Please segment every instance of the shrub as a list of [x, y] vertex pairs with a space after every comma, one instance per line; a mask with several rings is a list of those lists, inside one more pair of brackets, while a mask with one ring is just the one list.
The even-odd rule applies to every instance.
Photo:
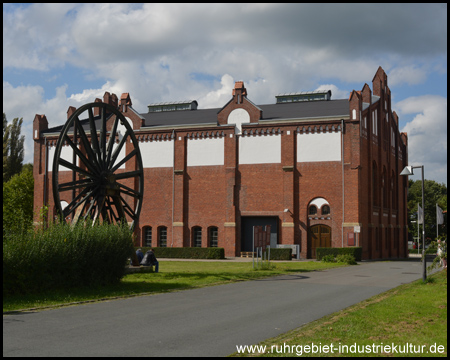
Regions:
[[3, 241], [3, 293], [8, 294], [37, 292], [41, 290], [66, 288], [77, 286], [95, 286], [118, 282], [125, 272], [126, 260], [133, 252], [132, 234], [127, 225], [96, 225], [80, 223], [74, 227], [63, 224], [52, 224], [46, 229], [30, 231], [20, 235], [16, 234], [9, 236]]
[[353, 256], [349, 254], [341, 254], [336, 256], [336, 262], [347, 263], [345, 264], [351, 265], [355, 265], [357, 264], [355, 260], [354, 256]]
[[[167, 247], [163, 248], [159, 247], [137, 247], [134, 249], [141, 248], [144, 253], [152, 248], [157, 258], [169, 258], [192, 259], [225, 259], [225, 255], [224, 248], [212, 247], [207, 248], [193, 247]], [[292, 248], [281, 249], [271, 248], [270, 251], [270, 260], [292, 260]], [[265, 252], [269, 252], [267, 248]]]
[[322, 257], [321, 261], [326, 262], [336, 262], [336, 257], [334, 255], [328, 254], [330, 255], [326, 255]]
[[316, 258], [319, 262], [321, 260], [323, 256], [328, 255], [332, 255], [336, 257], [337, 255], [346, 254], [352, 255], [355, 259], [355, 261], [361, 261], [362, 255], [362, 247], [358, 247], [336, 248], [326, 248], [318, 247], [320, 248], [316, 248]]
[[212, 247], [208, 248], [192, 247], [183, 247], [185, 248], [177, 247], [141, 247], [143, 254], [150, 249], [154, 249], [154, 253], [157, 258], [169, 258], [192, 259], [225, 259], [224, 248], [220, 248]]
[[[292, 260], [292, 248], [270, 248], [270, 260]], [[267, 254], [268, 253], [268, 249], [266, 249]], [[267, 256], [266, 254], [266, 260], [267, 258], [268, 254]]]

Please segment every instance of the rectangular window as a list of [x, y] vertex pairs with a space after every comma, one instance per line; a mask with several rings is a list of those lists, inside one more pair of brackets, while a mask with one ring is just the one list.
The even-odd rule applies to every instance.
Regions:
[[199, 227], [195, 227], [193, 231], [193, 246], [196, 247], [201, 247], [202, 245], [202, 229]]
[[209, 231], [210, 247], [217, 247], [218, 245], [218, 228], [216, 227], [211, 227]]
[[376, 135], [378, 134], [377, 129], [377, 110], [375, 110], [373, 114], [373, 134]]
[[167, 228], [165, 227], [161, 227], [159, 230], [159, 246], [162, 247], [167, 247]]
[[145, 230], [145, 246], [147, 247], [151, 247], [152, 245], [152, 229], [151, 227], [147, 227]]

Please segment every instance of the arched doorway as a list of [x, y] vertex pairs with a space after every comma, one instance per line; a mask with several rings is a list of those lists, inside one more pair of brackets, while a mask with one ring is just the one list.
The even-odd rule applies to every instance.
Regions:
[[315, 225], [310, 228], [310, 240], [311, 258], [316, 258], [316, 248], [321, 247], [331, 247], [331, 227], [324, 225]]

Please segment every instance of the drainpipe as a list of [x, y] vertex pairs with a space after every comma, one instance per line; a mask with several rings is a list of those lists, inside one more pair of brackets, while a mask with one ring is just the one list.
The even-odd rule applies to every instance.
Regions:
[[173, 247], [174, 237], [174, 225], [173, 227], [174, 220], [174, 201], [175, 181], [175, 139], [174, 130], [172, 130], [173, 146], [173, 168], [172, 195], [172, 242], [171, 247]]
[[342, 224], [341, 228], [342, 248], [344, 247], [344, 228], [343, 226], [345, 218], [345, 193], [344, 172], [344, 132], [343, 134], [344, 128], [344, 121], [342, 118], [341, 123], [341, 150], [342, 170]]
[[43, 204], [44, 206], [48, 205], [47, 202], [47, 190], [48, 166], [48, 154], [47, 143], [47, 139], [46, 137], [44, 138], [45, 140], [44, 144], [45, 148], [45, 162], [44, 181], [44, 185]]

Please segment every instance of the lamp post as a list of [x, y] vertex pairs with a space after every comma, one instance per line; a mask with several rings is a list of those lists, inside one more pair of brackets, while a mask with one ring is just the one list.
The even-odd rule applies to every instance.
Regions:
[[[422, 250], [423, 272], [423, 281], [425, 282], [427, 277], [426, 270], [425, 244], [425, 216], [424, 195], [424, 166], [422, 165], [420, 166], [406, 166], [400, 174], [401, 175], [405, 176], [414, 175], [414, 173], [413, 169], [417, 168], [421, 168], [422, 182], [422, 210], [423, 214], [422, 219], [422, 228], [423, 246]], [[419, 225], [419, 220], [418, 223]]]

